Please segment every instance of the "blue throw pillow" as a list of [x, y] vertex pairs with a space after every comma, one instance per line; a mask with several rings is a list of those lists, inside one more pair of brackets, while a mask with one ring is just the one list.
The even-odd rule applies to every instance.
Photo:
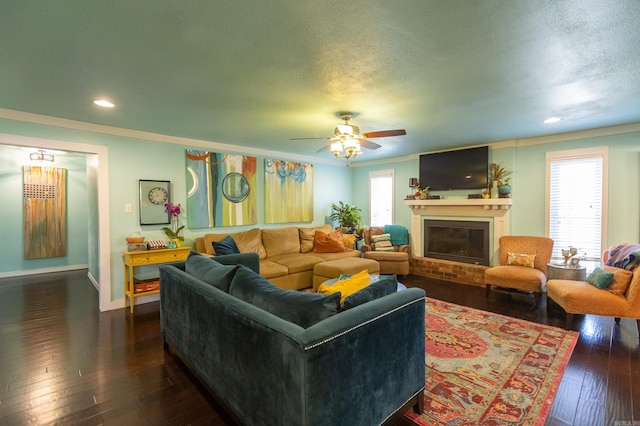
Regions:
[[584, 280], [600, 289], [604, 289], [607, 288], [614, 278], [614, 274], [605, 271], [599, 267], [596, 267], [592, 273]]
[[337, 293], [329, 295], [280, 289], [272, 284], [264, 278], [245, 267], [241, 267], [235, 275], [230, 285], [229, 294], [264, 310], [285, 320], [296, 324], [303, 328], [307, 328], [324, 319], [336, 314], [339, 310], [341, 293]]
[[191, 252], [185, 263], [185, 272], [223, 291], [228, 292], [230, 284], [240, 265], [223, 265], [210, 258]]
[[353, 294], [346, 297], [342, 305], [342, 310], [346, 310], [393, 293], [397, 291], [397, 279], [396, 275], [392, 275], [391, 277], [385, 278], [373, 283]]
[[219, 242], [211, 242], [216, 255], [222, 255], [239, 254], [240, 252], [235, 242], [231, 236], [227, 236]]

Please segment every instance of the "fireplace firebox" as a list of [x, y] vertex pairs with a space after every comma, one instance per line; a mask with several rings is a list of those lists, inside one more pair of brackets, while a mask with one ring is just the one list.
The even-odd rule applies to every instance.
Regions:
[[449, 220], [440, 220], [424, 219], [424, 231], [423, 248], [424, 256], [433, 258], [480, 265], [490, 266], [489, 222], [481, 221]]

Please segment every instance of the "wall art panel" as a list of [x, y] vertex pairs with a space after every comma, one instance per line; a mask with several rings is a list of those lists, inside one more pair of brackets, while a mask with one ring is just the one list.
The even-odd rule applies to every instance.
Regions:
[[256, 171], [257, 161], [256, 157], [190, 150], [186, 150], [187, 211], [187, 228], [210, 228], [214, 227], [248, 225], [257, 223], [257, 214]]
[[58, 168], [35, 166], [24, 166], [23, 173], [24, 250], [24, 259], [34, 259], [66, 256], [67, 240], [66, 211], [66, 178], [67, 170], [63, 168]]
[[313, 168], [311, 164], [272, 159], [265, 159], [265, 223], [308, 222], [313, 220], [314, 205], [313, 200]]

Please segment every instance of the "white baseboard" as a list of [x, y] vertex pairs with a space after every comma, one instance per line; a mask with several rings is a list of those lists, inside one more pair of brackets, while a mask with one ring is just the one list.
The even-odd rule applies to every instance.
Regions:
[[49, 273], [69, 271], [75, 270], [88, 269], [88, 263], [83, 265], [69, 265], [57, 267], [43, 268], [39, 269], [27, 270], [14, 271], [6, 272], [0, 272], [0, 278], [6, 278], [33, 275]]

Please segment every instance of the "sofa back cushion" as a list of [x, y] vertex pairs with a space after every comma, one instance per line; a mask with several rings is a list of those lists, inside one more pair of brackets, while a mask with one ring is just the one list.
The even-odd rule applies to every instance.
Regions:
[[185, 263], [185, 272], [223, 291], [228, 292], [231, 282], [240, 266], [238, 265], [223, 265], [212, 259], [191, 251]]
[[340, 293], [329, 295], [291, 290], [283, 290], [275, 286], [264, 278], [244, 267], [240, 267], [233, 278], [229, 290], [229, 294], [290, 322], [294, 323], [303, 328], [307, 328], [326, 318], [336, 314], [340, 307]]
[[342, 310], [346, 310], [365, 303], [396, 292], [397, 290], [397, 275], [390, 275], [388, 276], [382, 277], [377, 281], [370, 284], [364, 288], [346, 297], [342, 305]]
[[300, 241], [297, 227], [283, 227], [279, 228], [268, 228], [262, 230], [262, 242], [266, 251], [267, 257], [272, 257], [283, 254], [287, 254], [300, 253]]
[[204, 234], [204, 245], [207, 254], [216, 255], [212, 242], [219, 242], [228, 236], [232, 237], [238, 248], [241, 253], [247, 253], [254, 252], [258, 254], [260, 259], [266, 259], [266, 252], [262, 242], [262, 233], [260, 228], [254, 228], [246, 231], [230, 234]]
[[328, 233], [332, 231], [332, 227], [330, 224], [328, 224], [317, 227], [305, 228], [298, 228], [300, 243], [300, 253], [310, 253], [313, 249], [315, 232], [319, 230], [323, 232]]

